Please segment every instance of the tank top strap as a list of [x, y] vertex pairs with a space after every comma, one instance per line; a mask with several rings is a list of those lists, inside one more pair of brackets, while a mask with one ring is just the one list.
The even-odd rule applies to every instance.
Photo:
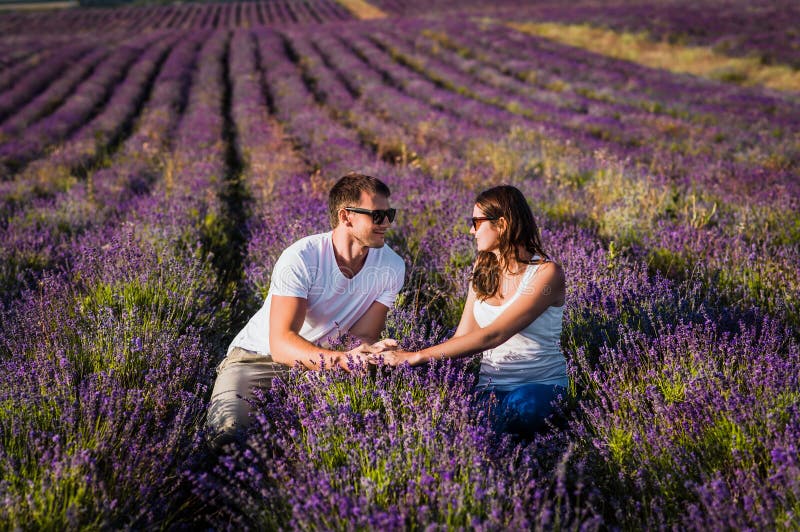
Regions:
[[539, 264], [528, 264], [520, 282], [511, 299], [507, 301], [501, 307], [509, 304], [518, 297], [525, 292], [528, 284], [538, 268]]
[[[527, 284], [535, 274], [538, 270], [542, 263], [530, 263], [527, 267], [522, 280], [520, 284], [522, 288], [522, 286], [527, 286]], [[531, 260], [541, 260], [539, 256], [535, 255]]]

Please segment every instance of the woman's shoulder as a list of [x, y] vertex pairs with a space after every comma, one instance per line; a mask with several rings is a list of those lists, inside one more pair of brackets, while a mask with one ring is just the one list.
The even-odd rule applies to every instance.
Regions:
[[565, 279], [564, 267], [559, 263], [550, 259], [534, 257], [529, 265], [529, 270], [532, 270], [532, 276], [541, 277], [539, 276], [559, 278], [563, 280]]
[[554, 295], [556, 303], [560, 303], [563, 299], [566, 285], [566, 279], [563, 267], [560, 263], [548, 259], [537, 263], [532, 263], [529, 267], [525, 281], [525, 292], [530, 294], [535, 293], [540, 293], [547, 296]]

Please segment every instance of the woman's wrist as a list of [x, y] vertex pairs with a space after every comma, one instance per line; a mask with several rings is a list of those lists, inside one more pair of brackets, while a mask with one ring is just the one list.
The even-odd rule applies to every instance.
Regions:
[[410, 357], [409, 361], [410, 365], [414, 366], [421, 365], [427, 363], [431, 360], [432, 356], [426, 350], [422, 350], [415, 353]]

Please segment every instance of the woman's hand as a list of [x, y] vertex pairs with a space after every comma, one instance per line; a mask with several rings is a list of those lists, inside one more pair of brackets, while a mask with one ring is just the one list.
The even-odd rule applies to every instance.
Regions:
[[413, 366], [420, 364], [422, 362], [417, 352], [410, 352], [397, 349], [398, 350], [385, 351], [379, 354], [383, 359], [384, 364], [391, 366], [398, 366], [406, 362]]
[[394, 339], [390, 338], [386, 338], [371, 345], [370, 348], [371, 353], [376, 354], [388, 351], [395, 350], [399, 347], [399, 343]]
[[388, 338], [375, 343], [368, 348], [371, 354], [369, 357], [371, 363], [376, 364], [380, 361], [389, 366], [398, 366], [406, 362], [412, 365], [420, 364], [418, 353], [405, 351], [399, 348], [398, 342], [394, 339]]

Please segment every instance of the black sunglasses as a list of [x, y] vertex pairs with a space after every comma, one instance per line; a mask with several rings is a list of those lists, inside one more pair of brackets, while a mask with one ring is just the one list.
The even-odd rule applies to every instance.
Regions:
[[472, 217], [470, 218], [473, 229], [477, 230], [479, 226], [479, 222], [486, 221], [494, 221], [498, 220], [498, 217]]
[[371, 215], [374, 224], [378, 225], [382, 224], [385, 218], [388, 218], [390, 223], [394, 221], [397, 212], [395, 208], [391, 208], [384, 210], [379, 209], [371, 210], [362, 208], [346, 207], [345, 210], [351, 212]]

